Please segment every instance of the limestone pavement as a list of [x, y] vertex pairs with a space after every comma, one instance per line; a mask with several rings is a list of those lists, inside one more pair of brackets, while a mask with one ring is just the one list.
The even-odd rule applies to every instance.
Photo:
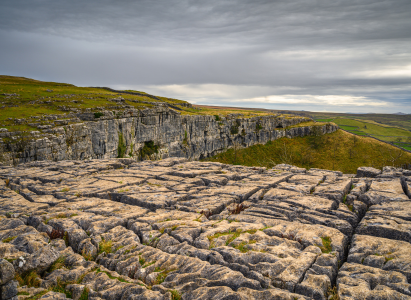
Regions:
[[116, 159], [50, 162], [40, 161], [0, 169], [0, 300], [51, 299], [206, 299], [411, 299], [411, 204], [409, 188], [411, 181], [411, 171], [386, 167], [382, 171], [369, 168], [359, 168], [357, 175], [318, 169], [307, 170], [288, 165], [278, 165], [271, 169], [228, 165], [212, 162], [188, 161], [184, 158], [169, 158], [164, 160], [137, 162], [131, 159]]

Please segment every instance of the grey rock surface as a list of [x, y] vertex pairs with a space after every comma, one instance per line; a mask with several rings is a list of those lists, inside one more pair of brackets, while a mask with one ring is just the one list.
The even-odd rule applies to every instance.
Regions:
[[16, 296], [18, 292], [18, 285], [17, 281], [12, 280], [5, 284], [1, 286], [0, 287], [0, 299], [5, 300], [11, 299], [15, 297], [17, 297]]
[[381, 174], [381, 170], [376, 169], [371, 167], [361, 167], [357, 169], [357, 177], [365, 177], [374, 178]]
[[[161, 160], [137, 162], [131, 159], [112, 159], [30, 162], [13, 168], [0, 168], [0, 178], [9, 184], [0, 184], [0, 262], [2, 293], [11, 298], [65, 299], [68, 295], [75, 299], [179, 299], [329, 299], [337, 296], [341, 299], [411, 299], [411, 200], [405, 195], [400, 179], [405, 171], [385, 167], [380, 177], [365, 177], [357, 178], [343, 173], [317, 169], [307, 170], [283, 164], [270, 169], [235, 166], [212, 162], [188, 161], [184, 158], [168, 158]], [[20, 278], [19, 287], [13, 279]]]

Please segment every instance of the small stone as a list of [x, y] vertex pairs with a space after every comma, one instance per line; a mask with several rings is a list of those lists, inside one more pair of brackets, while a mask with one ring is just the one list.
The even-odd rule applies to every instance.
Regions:
[[15, 271], [13, 265], [4, 259], [0, 259], [0, 285], [3, 285], [7, 283], [14, 278], [15, 274]]

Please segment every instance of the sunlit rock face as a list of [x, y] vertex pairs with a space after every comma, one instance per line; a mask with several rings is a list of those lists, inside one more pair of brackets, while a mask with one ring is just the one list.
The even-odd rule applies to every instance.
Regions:
[[[312, 126], [304, 126], [304, 122], [312, 120], [305, 117], [278, 114], [269, 116], [247, 117], [237, 114], [220, 117], [205, 115], [182, 115], [177, 111], [164, 107], [153, 109], [124, 111], [119, 119], [112, 114], [96, 119], [93, 113], [76, 114], [73, 118], [73, 124], [45, 129], [41, 132], [33, 133], [21, 142], [4, 145], [5, 152], [2, 162], [9, 165], [38, 160], [76, 160], [127, 157], [138, 159], [152, 158], [183, 157], [193, 159], [199, 159], [211, 156], [233, 147], [246, 147], [284, 137], [293, 137], [310, 135], [314, 132]], [[315, 129], [322, 134], [335, 132], [338, 128], [336, 125], [328, 124]], [[0, 132], [0, 138], [9, 138], [13, 137], [19, 139], [17, 133], [5, 132]], [[301, 127], [287, 128], [287, 127], [300, 124]]]

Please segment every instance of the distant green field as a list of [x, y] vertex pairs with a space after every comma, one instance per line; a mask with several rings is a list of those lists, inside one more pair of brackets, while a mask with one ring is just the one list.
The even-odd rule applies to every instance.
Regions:
[[403, 148], [404, 149], [411, 151], [411, 145], [406, 145], [402, 143], [394, 143], [394, 144]]
[[359, 128], [356, 126], [350, 126], [340, 125], [339, 127], [342, 129], [349, 131], [353, 130], [357, 130]]
[[332, 122], [333, 119], [316, 119], [316, 121], [321, 122]]
[[357, 135], [363, 136], [367, 136], [367, 134], [361, 131], [353, 130], [348, 131]]
[[411, 132], [407, 130], [396, 127], [389, 127], [363, 121], [355, 120], [347, 118], [337, 118], [332, 121], [339, 125], [354, 126], [358, 127], [358, 129], [370, 135], [393, 136], [398, 136], [411, 137]]
[[[387, 142], [406, 142], [410, 141], [411, 146], [411, 132], [405, 129], [384, 124], [380, 124], [373, 120], [362, 120], [354, 119], [355, 115], [351, 118], [343, 117], [337, 117], [333, 119], [316, 118], [317, 121], [327, 120], [331, 120], [335, 123], [339, 125], [340, 128], [360, 136], [371, 136]], [[398, 143], [397, 145], [404, 148], [408, 150], [409, 146], [405, 144]]]
[[407, 130], [411, 130], [411, 114], [407, 115], [382, 114], [352, 114], [338, 113], [316, 112], [307, 112], [307, 114], [317, 120], [322, 119], [320, 120], [329, 119], [333, 120], [336, 118], [347, 118], [370, 122], [370, 121], [378, 123], [382, 125], [387, 125], [393, 127], [397, 126], [403, 128]]

